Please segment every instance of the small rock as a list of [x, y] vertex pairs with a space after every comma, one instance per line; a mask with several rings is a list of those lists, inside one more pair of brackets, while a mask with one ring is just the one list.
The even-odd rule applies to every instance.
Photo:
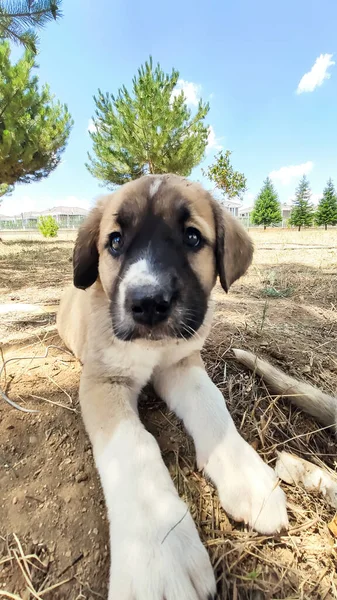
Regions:
[[78, 473], [75, 479], [77, 483], [80, 483], [88, 480], [88, 474], [84, 473]]
[[12, 501], [14, 505], [17, 504], [18, 499], [17, 499], [16, 495], [15, 498], [14, 496]]

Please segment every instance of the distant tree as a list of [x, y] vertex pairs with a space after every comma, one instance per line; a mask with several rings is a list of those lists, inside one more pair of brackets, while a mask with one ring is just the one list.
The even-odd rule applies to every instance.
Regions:
[[34, 56], [30, 51], [26, 51], [23, 57], [15, 64], [10, 64], [10, 50], [8, 42], [0, 42], [0, 184], [10, 186], [19, 183], [29, 183], [47, 177], [58, 165], [67, 142], [73, 122], [66, 106], [54, 101], [47, 84], [39, 90], [37, 75], [30, 74], [35, 66]]
[[46, 216], [43, 216], [39, 217], [38, 222], [38, 229], [43, 236], [46, 237], [50, 237], [52, 238], [57, 237], [59, 226], [55, 218], [50, 215]]
[[251, 215], [252, 224], [263, 225], [265, 230], [267, 226], [281, 222], [282, 218], [281, 208], [277, 193], [272, 183], [271, 179], [267, 177], [260, 192], [255, 201], [254, 208]]
[[333, 182], [330, 177], [323, 192], [323, 196], [319, 203], [315, 214], [315, 218], [316, 224], [320, 226], [324, 225], [326, 231], [328, 225], [337, 225], [337, 197]]
[[131, 94], [124, 85], [118, 92], [117, 96], [99, 91], [94, 99], [96, 107], [92, 130], [90, 136], [93, 142], [93, 156], [88, 154], [89, 161], [86, 165], [91, 174], [109, 187], [113, 187], [147, 174], [171, 172], [185, 176], [189, 175], [191, 170], [202, 160], [207, 143], [209, 127], [203, 122], [209, 111], [209, 104], [200, 101], [194, 116], [188, 107], [183, 91], [178, 95], [173, 94], [180, 74], [174, 68], [171, 74], [165, 74], [158, 63], [154, 69], [151, 56], [149, 61], [138, 69], [138, 75], [133, 79]]
[[296, 194], [293, 203], [293, 207], [290, 214], [289, 223], [291, 225], [297, 226], [299, 232], [302, 226], [311, 226], [314, 218], [314, 212], [312, 204], [310, 203], [311, 193], [310, 185], [308, 179], [304, 174], [296, 190]]
[[13, 42], [22, 45], [36, 54], [37, 48], [38, 38], [35, 30], [43, 28], [50, 20], [55, 20], [62, 16], [61, 9], [61, 4], [62, 0], [8, 0], [6, 1], [0, 0], [0, 39], [7, 39]]
[[7, 184], [0, 184], [0, 206], [4, 195], [10, 195], [12, 192], [14, 188], [14, 186], [11, 186]]
[[205, 170], [203, 170], [203, 174], [214, 183], [217, 188], [222, 191], [225, 196], [230, 199], [237, 197], [241, 198], [247, 188], [247, 181], [244, 174], [234, 170], [230, 160], [232, 152], [228, 150], [224, 152], [220, 150], [219, 154], [215, 157], [215, 162]]

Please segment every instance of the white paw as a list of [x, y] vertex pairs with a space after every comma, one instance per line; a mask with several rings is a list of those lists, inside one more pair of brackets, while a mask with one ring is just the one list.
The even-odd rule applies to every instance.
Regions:
[[224, 509], [235, 521], [244, 522], [257, 531], [263, 534], [272, 534], [288, 527], [288, 520], [286, 508], [286, 498], [283, 490], [279, 487], [277, 478], [272, 468], [265, 464], [253, 448], [246, 443], [236, 431], [231, 432], [226, 435], [226, 440], [221, 442], [212, 453], [204, 470], [217, 487], [221, 503]]
[[118, 523], [111, 523], [111, 559], [109, 600], [213, 600], [215, 593], [215, 581], [212, 567], [207, 553], [199, 538], [195, 525], [185, 504], [174, 494], [166, 492], [162, 497], [156, 497], [153, 512], [144, 511], [140, 504], [133, 514], [128, 514]]

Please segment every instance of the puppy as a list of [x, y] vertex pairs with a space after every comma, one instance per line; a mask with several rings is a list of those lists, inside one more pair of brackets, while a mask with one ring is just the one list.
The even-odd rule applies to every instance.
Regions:
[[198, 465], [216, 485], [223, 508], [233, 519], [244, 522], [261, 533], [272, 534], [288, 526], [285, 497], [278, 485], [274, 472], [240, 436], [229, 414], [223, 396], [206, 374], [200, 352], [211, 327], [212, 313], [211, 293], [218, 275], [225, 292], [246, 271], [252, 260], [252, 242], [242, 227], [199, 185], [174, 175], [144, 177], [126, 184], [113, 194], [99, 200], [79, 230], [74, 252], [74, 286], [65, 292], [58, 314], [58, 330], [66, 345], [83, 363], [80, 387], [80, 403], [85, 426], [90, 437], [105, 496], [110, 525], [111, 564], [110, 571], [109, 600], [210, 600], [216, 592], [213, 570], [188, 509], [179, 497], [163, 461], [156, 441], [145, 429], [138, 416], [137, 399], [141, 389], [150, 381], [159, 395], [184, 423], [195, 444]]

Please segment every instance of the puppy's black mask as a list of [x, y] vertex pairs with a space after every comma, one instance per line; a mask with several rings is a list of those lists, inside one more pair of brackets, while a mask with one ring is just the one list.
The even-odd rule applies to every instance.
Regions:
[[[189, 253], [200, 251], [206, 242], [197, 229], [184, 227], [189, 214], [185, 209], [184, 214], [177, 215], [172, 224], [155, 214], [147, 214], [135, 228], [122, 224], [122, 240], [120, 249], [111, 249], [112, 259], [119, 260], [121, 264], [120, 270], [112, 291], [110, 308], [115, 335], [120, 339], [127, 340], [142, 338], [160, 339], [165, 337], [188, 338], [195, 334], [203, 322], [207, 308], [207, 297], [196, 274], [189, 263]], [[112, 235], [112, 246], [116, 238]]]

